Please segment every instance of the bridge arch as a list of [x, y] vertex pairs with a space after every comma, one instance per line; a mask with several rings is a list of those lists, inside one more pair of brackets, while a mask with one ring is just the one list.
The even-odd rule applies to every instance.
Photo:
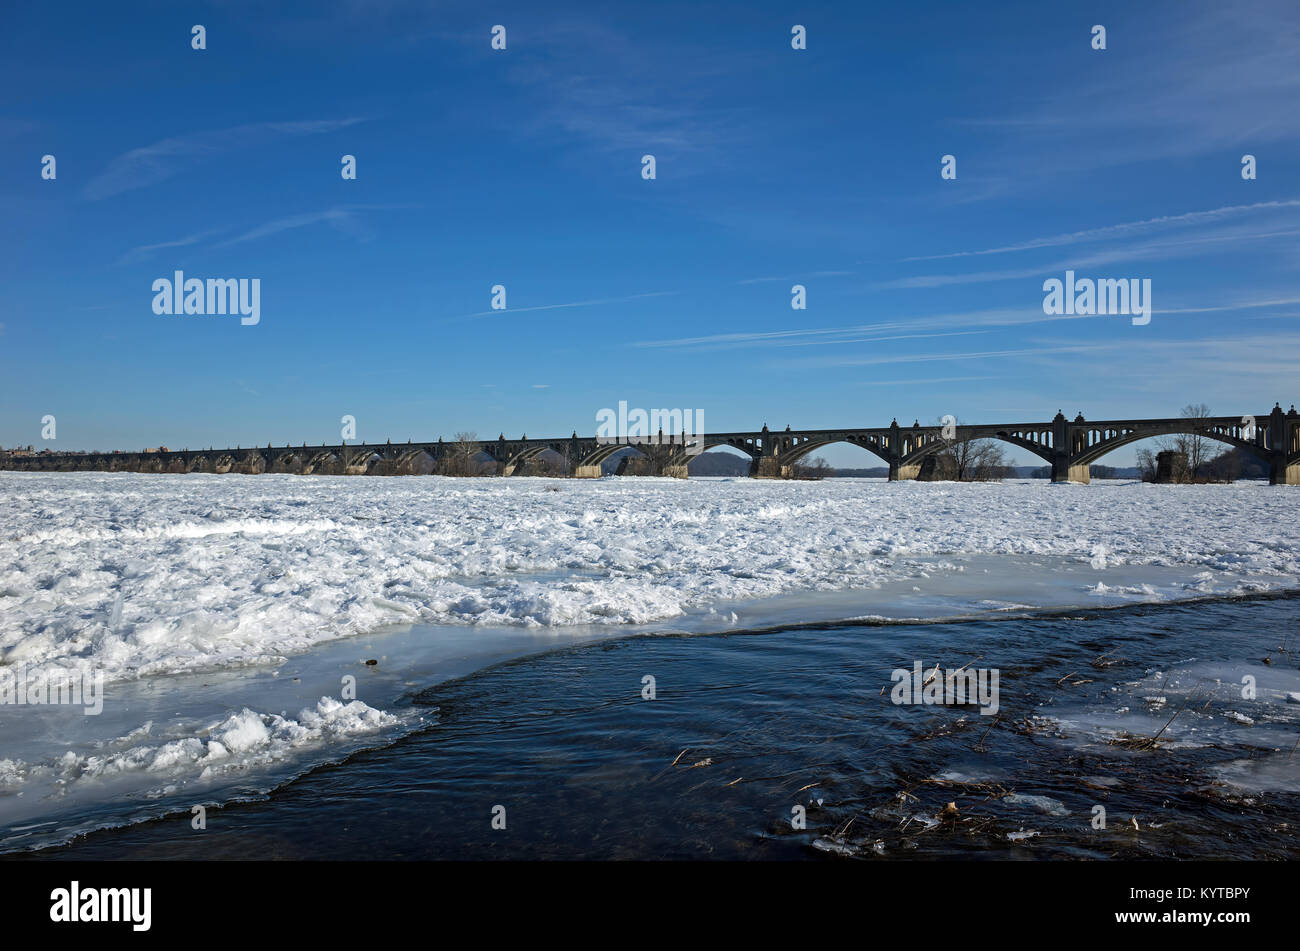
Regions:
[[304, 455], [301, 451], [292, 450], [279, 452], [272, 460], [267, 470], [269, 472], [284, 474], [298, 474], [302, 473], [305, 463]]
[[425, 447], [421, 446], [413, 448], [408, 448], [398, 453], [394, 461], [394, 469], [399, 474], [426, 475], [434, 473], [437, 467], [437, 458]]
[[380, 450], [363, 448], [354, 454], [348, 454], [347, 461], [347, 474], [380, 474], [384, 472], [386, 460]]
[[267, 471], [267, 460], [260, 450], [250, 450], [240, 454], [235, 471], [245, 474], [259, 474]]
[[888, 449], [873, 440], [863, 440], [839, 437], [827, 437], [823, 438], [811, 438], [800, 441], [779, 455], [780, 463], [783, 467], [792, 467], [798, 465], [813, 453], [830, 446], [843, 445], [864, 451], [888, 468], [889, 462]]
[[653, 447], [646, 445], [625, 442], [616, 444], [599, 445], [577, 462], [578, 467], [599, 469], [604, 463], [618, 457], [630, 460], [647, 459], [651, 458]]
[[643, 456], [650, 455], [647, 451], [653, 447], [636, 443], [620, 442], [616, 443], [598, 443], [580, 459], [575, 461], [576, 467], [598, 467], [611, 457], [626, 450], [630, 450]]
[[1271, 459], [1270, 451], [1262, 444], [1265, 437], [1263, 427], [1257, 428], [1255, 440], [1245, 440], [1242, 432], [1218, 431], [1197, 426], [1187, 421], [1161, 425], [1109, 430], [1094, 442], [1082, 441], [1072, 459], [1072, 463], [1081, 465], [1095, 463], [1110, 453], [1125, 446], [1148, 439], [1162, 436], [1179, 435], [1194, 436], [1211, 440], [1236, 448], [1248, 451], [1267, 466]]
[[904, 465], [918, 464], [927, 457], [959, 444], [982, 440], [997, 441], [1025, 451], [1035, 456], [1048, 465], [1052, 465], [1051, 448], [1032, 440], [1005, 430], [994, 431], [964, 430], [960, 426], [952, 440], [945, 439], [940, 435], [926, 432], [926, 438], [918, 442], [909, 442], [908, 438], [903, 440], [903, 453], [901, 461]]
[[525, 469], [531, 466], [544, 466], [564, 472], [571, 469], [579, 461], [572, 458], [574, 454], [569, 443], [561, 441], [532, 444], [519, 448], [510, 454], [502, 470], [503, 476], [523, 475]]
[[729, 435], [725, 434], [714, 436], [705, 435], [701, 453], [714, 449], [724, 447], [736, 450], [750, 457], [751, 461], [756, 461], [762, 453], [762, 449], [757, 440], [740, 435]]
[[684, 467], [687, 476], [720, 476], [753, 475], [757, 466], [757, 457], [749, 450], [732, 445], [725, 441], [719, 441], [699, 452], [689, 455], [684, 453], [670, 458], [669, 464]]

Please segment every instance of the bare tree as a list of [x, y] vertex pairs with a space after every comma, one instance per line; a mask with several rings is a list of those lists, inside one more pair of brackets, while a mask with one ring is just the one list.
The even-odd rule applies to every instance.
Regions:
[[955, 463], [957, 481], [989, 481], [1002, 478], [1007, 468], [1005, 454], [1000, 444], [993, 440], [977, 439], [955, 444], [949, 451]]
[[1154, 482], [1156, 478], [1157, 464], [1155, 455], [1149, 448], [1143, 448], [1138, 451], [1136, 455], [1137, 467], [1140, 479], [1144, 482]]
[[451, 476], [467, 476], [479, 474], [480, 467], [475, 463], [475, 457], [479, 451], [476, 432], [457, 432], [454, 442], [440, 461], [438, 467], [440, 474]]
[[544, 450], [525, 460], [516, 473], [525, 476], [552, 477], [567, 474], [567, 454]]
[[615, 474], [622, 476], [653, 476], [661, 474], [651, 458], [639, 450], [635, 450], [621, 454], [616, 453], [612, 458], [618, 458]]
[[1159, 442], [1160, 450], [1178, 452], [1186, 462], [1186, 480], [1194, 482], [1203, 477], [1206, 464], [1211, 457], [1210, 441], [1204, 434], [1207, 429], [1205, 421], [1211, 414], [1208, 406], [1204, 403], [1187, 405], [1180, 411], [1180, 417], [1189, 421], [1189, 432], [1162, 438]]
[[832, 476], [834, 472], [833, 467], [820, 455], [810, 460], [798, 463], [793, 468], [792, 478], [806, 480], [820, 480]]
[[1212, 482], [1233, 482], [1242, 476], [1241, 456], [1230, 448], [1207, 462], [1205, 468], [1205, 477]]
[[1216, 452], [1217, 447], [1214, 440], [1207, 435], [1209, 428], [1208, 420], [1211, 416], [1210, 408], [1204, 403], [1186, 405], [1180, 413], [1180, 417], [1189, 421], [1188, 432], [1157, 440], [1159, 450], [1176, 452], [1173, 477], [1176, 482], [1232, 481], [1240, 474], [1240, 461], [1231, 448]]
[[1009, 470], [1002, 445], [994, 439], [973, 439], [959, 442], [950, 442], [934, 455], [932, 478], [943, 480], [964, 481], [991, 481], [1005, 477]]

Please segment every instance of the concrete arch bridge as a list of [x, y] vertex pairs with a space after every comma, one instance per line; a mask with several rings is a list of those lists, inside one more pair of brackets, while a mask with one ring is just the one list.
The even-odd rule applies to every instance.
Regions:
[[687, 445], [680, 436], [662, 434], [624, 441], [585, 436], [533, 439], [526, 438], [447, 442], [275, 446], [222, 449], [98, 453], [0, 452], [0, 469], [28, 471], [90, 471], [331, 474], [399, 475], [432, 473], [453, 457], [472, 454], [504, 476], [511, 476], [548, 450], [564, 458], [567, 471], [578, 477], [599, 477], [603, 461], [630, 446], [644, 453], [654, 474], [686, 478], [689, 461], [701, 451], [725, 445], [750, 457], [750, 475], [759, 478], [790, 477], [804, 457], [833, 443], [847, 443], [868, 450], [888, 465], [890, 480], [916, 479], [926, 458], [953, 444], [978, 439], [995, 439], [1035, 455], [1050, 467], [1053, 481], [1087, 483], [1090, 465], [1116, 449], [1153, 436], [1184, 434], [1200, 436], [1247, 452], [1266, 463], [1272, 484], [1300, 485], [1300, 413], [1275, 406], [1270, 413], [1222, 417], [1106, 420], [1067, 419], [1061, 412], [1043, 422], [902, 427], [895, 420], [887, 427], [822, 430], [768, 430], [706, 434]]

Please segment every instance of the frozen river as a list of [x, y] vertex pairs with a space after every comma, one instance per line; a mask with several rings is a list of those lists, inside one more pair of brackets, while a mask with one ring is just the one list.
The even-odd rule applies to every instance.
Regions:
[[1036, 481], [965, 485], [909, 482], [610, 479], [598, 480], [391, 478], [0, 472], [0, 670], [21, 671], [32, 683], [71, 672], [103, 677], [103, 712], [92, 717], [71, 706], [0, 704], [0, 849], [28, 848], [92, 828], [261, 794], [316, 764], [428, 727], [427, 711], [411, 699], [431, 686], [522, 655], [638, 633], [712, 633], [793, 627], [854, 618], [933, 620], [1014, 615], [1282, 591], [1300, 587], [1300, 491], [1260, 485], [1156, 486], [1122, 482], [1058, 486]]

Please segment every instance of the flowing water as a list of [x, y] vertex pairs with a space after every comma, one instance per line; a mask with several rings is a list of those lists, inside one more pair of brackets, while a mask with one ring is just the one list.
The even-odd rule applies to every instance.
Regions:
[[[1145, 858], [1300, 859], [1300, 650], [1300, 596], [1282, 595], [928, 622], [789, 623], [756, 632], [646, 634], [532, 654], [427, 687], [409, 686], [396, 713], [419, 725], [390, 744], [354, 752], [261, 794], [207, 809], [206, 828], [197, 831], [189, 809], [9, 858], [359, 859], [604, 858], [647, 859]], [[968, 705], [894, 703], [894, 670], [912, 672], [916, 665], [998, 672], [997, 712]]]

